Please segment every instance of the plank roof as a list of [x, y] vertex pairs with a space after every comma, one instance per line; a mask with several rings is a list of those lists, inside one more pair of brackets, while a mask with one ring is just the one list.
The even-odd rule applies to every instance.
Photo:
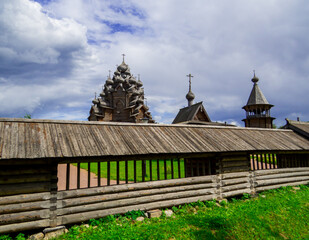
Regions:
[[309, 139], [309, 122], [295, 121], [287, 119], [286, 120], [286, 124], [283, 128], [290, 129], [303, 136]]
[[253, 128], [229, 127], [194, 125], [185, 125], [171, 124], [173, 125], [149, 124], [113, 123], [99, 122], [73, 121], [49, 120], [19, 119], [10, 119], [0, 118], [0, 161], [7, 159], [35, 159], [44, 158], [53, 159], [76, 158], [81, 157], [86, 160], [87, 158], [94, 157], [106, 158], [111, 157], [123, 156], [129, 159], [132, 156], [150, 156], [154, 157], [161, 154], [178, 154], [217, 153], [247, 151], [299, 151], [309, 153], [309, 141], [290, 130], [257, 129]]

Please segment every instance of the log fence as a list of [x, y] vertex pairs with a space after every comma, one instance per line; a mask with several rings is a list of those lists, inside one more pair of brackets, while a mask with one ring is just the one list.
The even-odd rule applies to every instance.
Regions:
[[[28, 165], [9, 167], [11, 173], [15, 173], [16, 179], [7, 176], [14, 176], [7, 171], [1, 171], [0, 182], [1, 193], [0, 200], [0, 233], [23, 231], [38, 228], [52, 227], [86, 221], [93, 218], [99, 218], [113, 214], [120, 214], [133, 210], [149, 210], [159, 208], [171, 207], [177, 205], [192, 202], [226, 198], [246, 193], [251, 194], [284, 186], [291, 186], [309, 183], [309, 167], [302, 167], [308, 163], [308, 155], [301, 155], [294, 157], [278, 155], [270, 160], [267, 164], [272, 165], [270, 169], [250, 169], [250, 161], [253, 156], [240, 154], [232, 156], [219, 158], [215, 157], [203, 162], [196, 159], [177, 159], [133, 161], [121, 162], [123, 161], [92, 163], [77, 163], [73, 165], [66, 165], [65, 173], [72, 173], [73, 168], [76, 168], [77, 180], [82, 179], [83, 167], [90, 169], [96, 167], [100, 170], [101, 177], [109, 176], [105, 185], [98, 181], [96, 186], [92, 186], [88, 180], [92, 177], [89, 170], [85, 176], [87, 181], [86, 185], [76, 184], [76, 189], [71, 189], [59, 191], [56, 184], [57, 180], [57, 165], [53, 164], [32, 166]], [[283, 166], [289, 166], [291, 158], [296, 162], [292, 165], [297, 167], [281, 168], [280, 161]], [[72, 177], [64, 176], [64, 182]], [[241, 171], [234, 172], [237, 165]], [[67, 181], [63, 186], [72, 186]], [[34, 186], [31, 192], [29, 186]], [[272, 168], [275, 164], [277, 168]]]

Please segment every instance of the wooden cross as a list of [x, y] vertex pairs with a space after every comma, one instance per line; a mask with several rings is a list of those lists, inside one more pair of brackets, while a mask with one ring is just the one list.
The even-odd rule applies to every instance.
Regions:
[[192, 75], [191, 76], [191, 72], [190, 74], [185, 76], [189, 77], [189, 92], [191, 89], [191, 78], [195, 77]]
[[123, 63], [124, 61], [125, 54], [122, 54], [123, 58]]
[[95, 100], [96, 98], [96, 91], [95, 93]]

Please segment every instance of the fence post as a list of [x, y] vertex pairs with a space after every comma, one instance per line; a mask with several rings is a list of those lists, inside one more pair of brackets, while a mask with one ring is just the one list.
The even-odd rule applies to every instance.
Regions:
[[51, 176], [50, 181], [50, 227], [52, 227], [52, 228], [57, 226], [57, 199], [58, 185], [57, 187], [58, 179], [57, 175], [58, 173], [58, 164], [56, 163], [50, 163], [50, 172]]

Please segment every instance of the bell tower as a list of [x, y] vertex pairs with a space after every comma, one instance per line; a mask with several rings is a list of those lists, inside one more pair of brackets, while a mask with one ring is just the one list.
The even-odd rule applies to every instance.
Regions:
[[272, 123], [275, 118], [271, 117], [270, 112], [270, 110], [274, 105], [269, 104], [259, 87], [257, 83], [259, 80], [258, 76], [257, 78], [254, 71], [254, 75], [251, 81], [254, 83], [253, 88], [251, 92], [247, 103], [243, 108], [246, 112], [246, 118], [241, 120], [245, 122], [245, 127], [267, 128], [272, 128]]

